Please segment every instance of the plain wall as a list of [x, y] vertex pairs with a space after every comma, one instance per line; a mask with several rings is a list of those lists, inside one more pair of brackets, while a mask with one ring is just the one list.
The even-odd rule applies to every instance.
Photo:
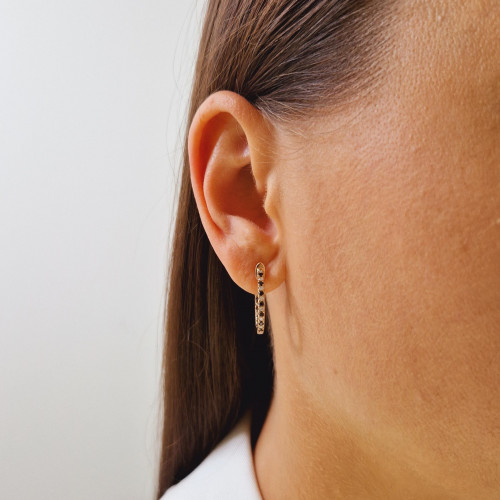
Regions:
[[0, 1], [0, 499], [75, 500], [125, 500], [153, 498], [159, 449], [158, 420], [160, 358], [162, 346], [163, 306], [169, 242], [187, 104], [204, 0], [172, 0]]

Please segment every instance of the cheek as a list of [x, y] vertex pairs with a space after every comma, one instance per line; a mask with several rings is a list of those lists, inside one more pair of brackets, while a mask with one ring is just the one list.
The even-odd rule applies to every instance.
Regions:
[[[498, 88], [498, 62], [489, 56], [477, 57], [463, 68], [454, 68], [452, 59], [444, 61], [423, 52], [426, 45], [416, 36], [419, 61], [433, 62], [428, 68], [418, 64], [417, 59], [405, 62], [416, 74], [403, 73], [364, 112], [361, 126], [358, 121], [350, 128], [318, 124], [324, 137], [325, 126], [337, 131], [328, 142], [306, 145], [302, 156], [283, 167], [283, 234], [287, 255], [287, 289], [289, 294], [288, 329], [305, 392], [317, 398], [317, 407], [348, 414], [348, 420], [365, 429], [374, 428], [389, 441], [410, 436], [438, 454], [443, 440], [465, 446], [465, 435], [471, 443], [470, 453], [497, 453], [498, 417], [500, 410], [500, 92]], [[461, 70], [473, 67], [478, 66], [471, 79]], [[412, 57], [407, 45], [403, 51]]]
[[[457, 412], [473, 421], [471, 408], [483, 408], [492, 398], [499, 403], [500, 305], [500, 151], [491, 145], [493, 141], [461, 116], [462, 127], [457, 127], [455, 115], [448, 113], [449, 125], [428, 115], [412, 116], [407, 109], [404, 116], [387, 115], [376, 120], [380, 136], [355, 134], [360, 140], [348, 153], [323, 146], [300, 163], [310, 165], [310, 171], [283, 181], [286, 201], [284, 227], [287, 250], [287, 279], [293, 298], [291, 326], [306, 367], [304, 377], [323, 402], [341, 407], [361, 424], [382, 426], [390, 420], [415, 428], [415, 435], [421, 436], [421, 422], [446, 422]], [[481, 419], [491, 425], [500, 408], [496, 402]], [[299, 165], [289, 166], [297, 173]], [[466, 398], [467, 408], [460, 407]]]

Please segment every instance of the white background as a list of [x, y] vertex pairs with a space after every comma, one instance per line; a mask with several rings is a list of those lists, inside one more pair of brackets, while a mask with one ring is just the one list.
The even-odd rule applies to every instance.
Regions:
[[152, 499], [157, 471], [159, 382], [165, 280], [176, 178], [178, 174], [183, 128], [204, 0], [100, 0], [72, 1], [0, 0], [0, 499], [75, 500]]

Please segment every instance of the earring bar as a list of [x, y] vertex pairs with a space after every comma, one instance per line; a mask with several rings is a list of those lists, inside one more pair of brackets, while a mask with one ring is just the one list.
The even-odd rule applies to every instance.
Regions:
[[263, 263], [259, 261], [255, 268], [255, 276], [258, 282], [257, 294], [255, 294], [255, 326], [257, 330], [257, 334], [263, 334], [265, 326], [265, 300], [264, 287], [265, 267]]

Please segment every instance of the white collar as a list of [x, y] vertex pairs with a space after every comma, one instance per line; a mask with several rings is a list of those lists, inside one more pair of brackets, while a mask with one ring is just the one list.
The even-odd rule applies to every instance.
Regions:
[[251, 411], [247, 410], [235, 426], [216, 446], [202, 462], [189, 474], [176, 484], [170, 487], [159, 500], [193, 500], [197, 499], [212, 500], [262, 500], [255, 473], [251, 445]]

